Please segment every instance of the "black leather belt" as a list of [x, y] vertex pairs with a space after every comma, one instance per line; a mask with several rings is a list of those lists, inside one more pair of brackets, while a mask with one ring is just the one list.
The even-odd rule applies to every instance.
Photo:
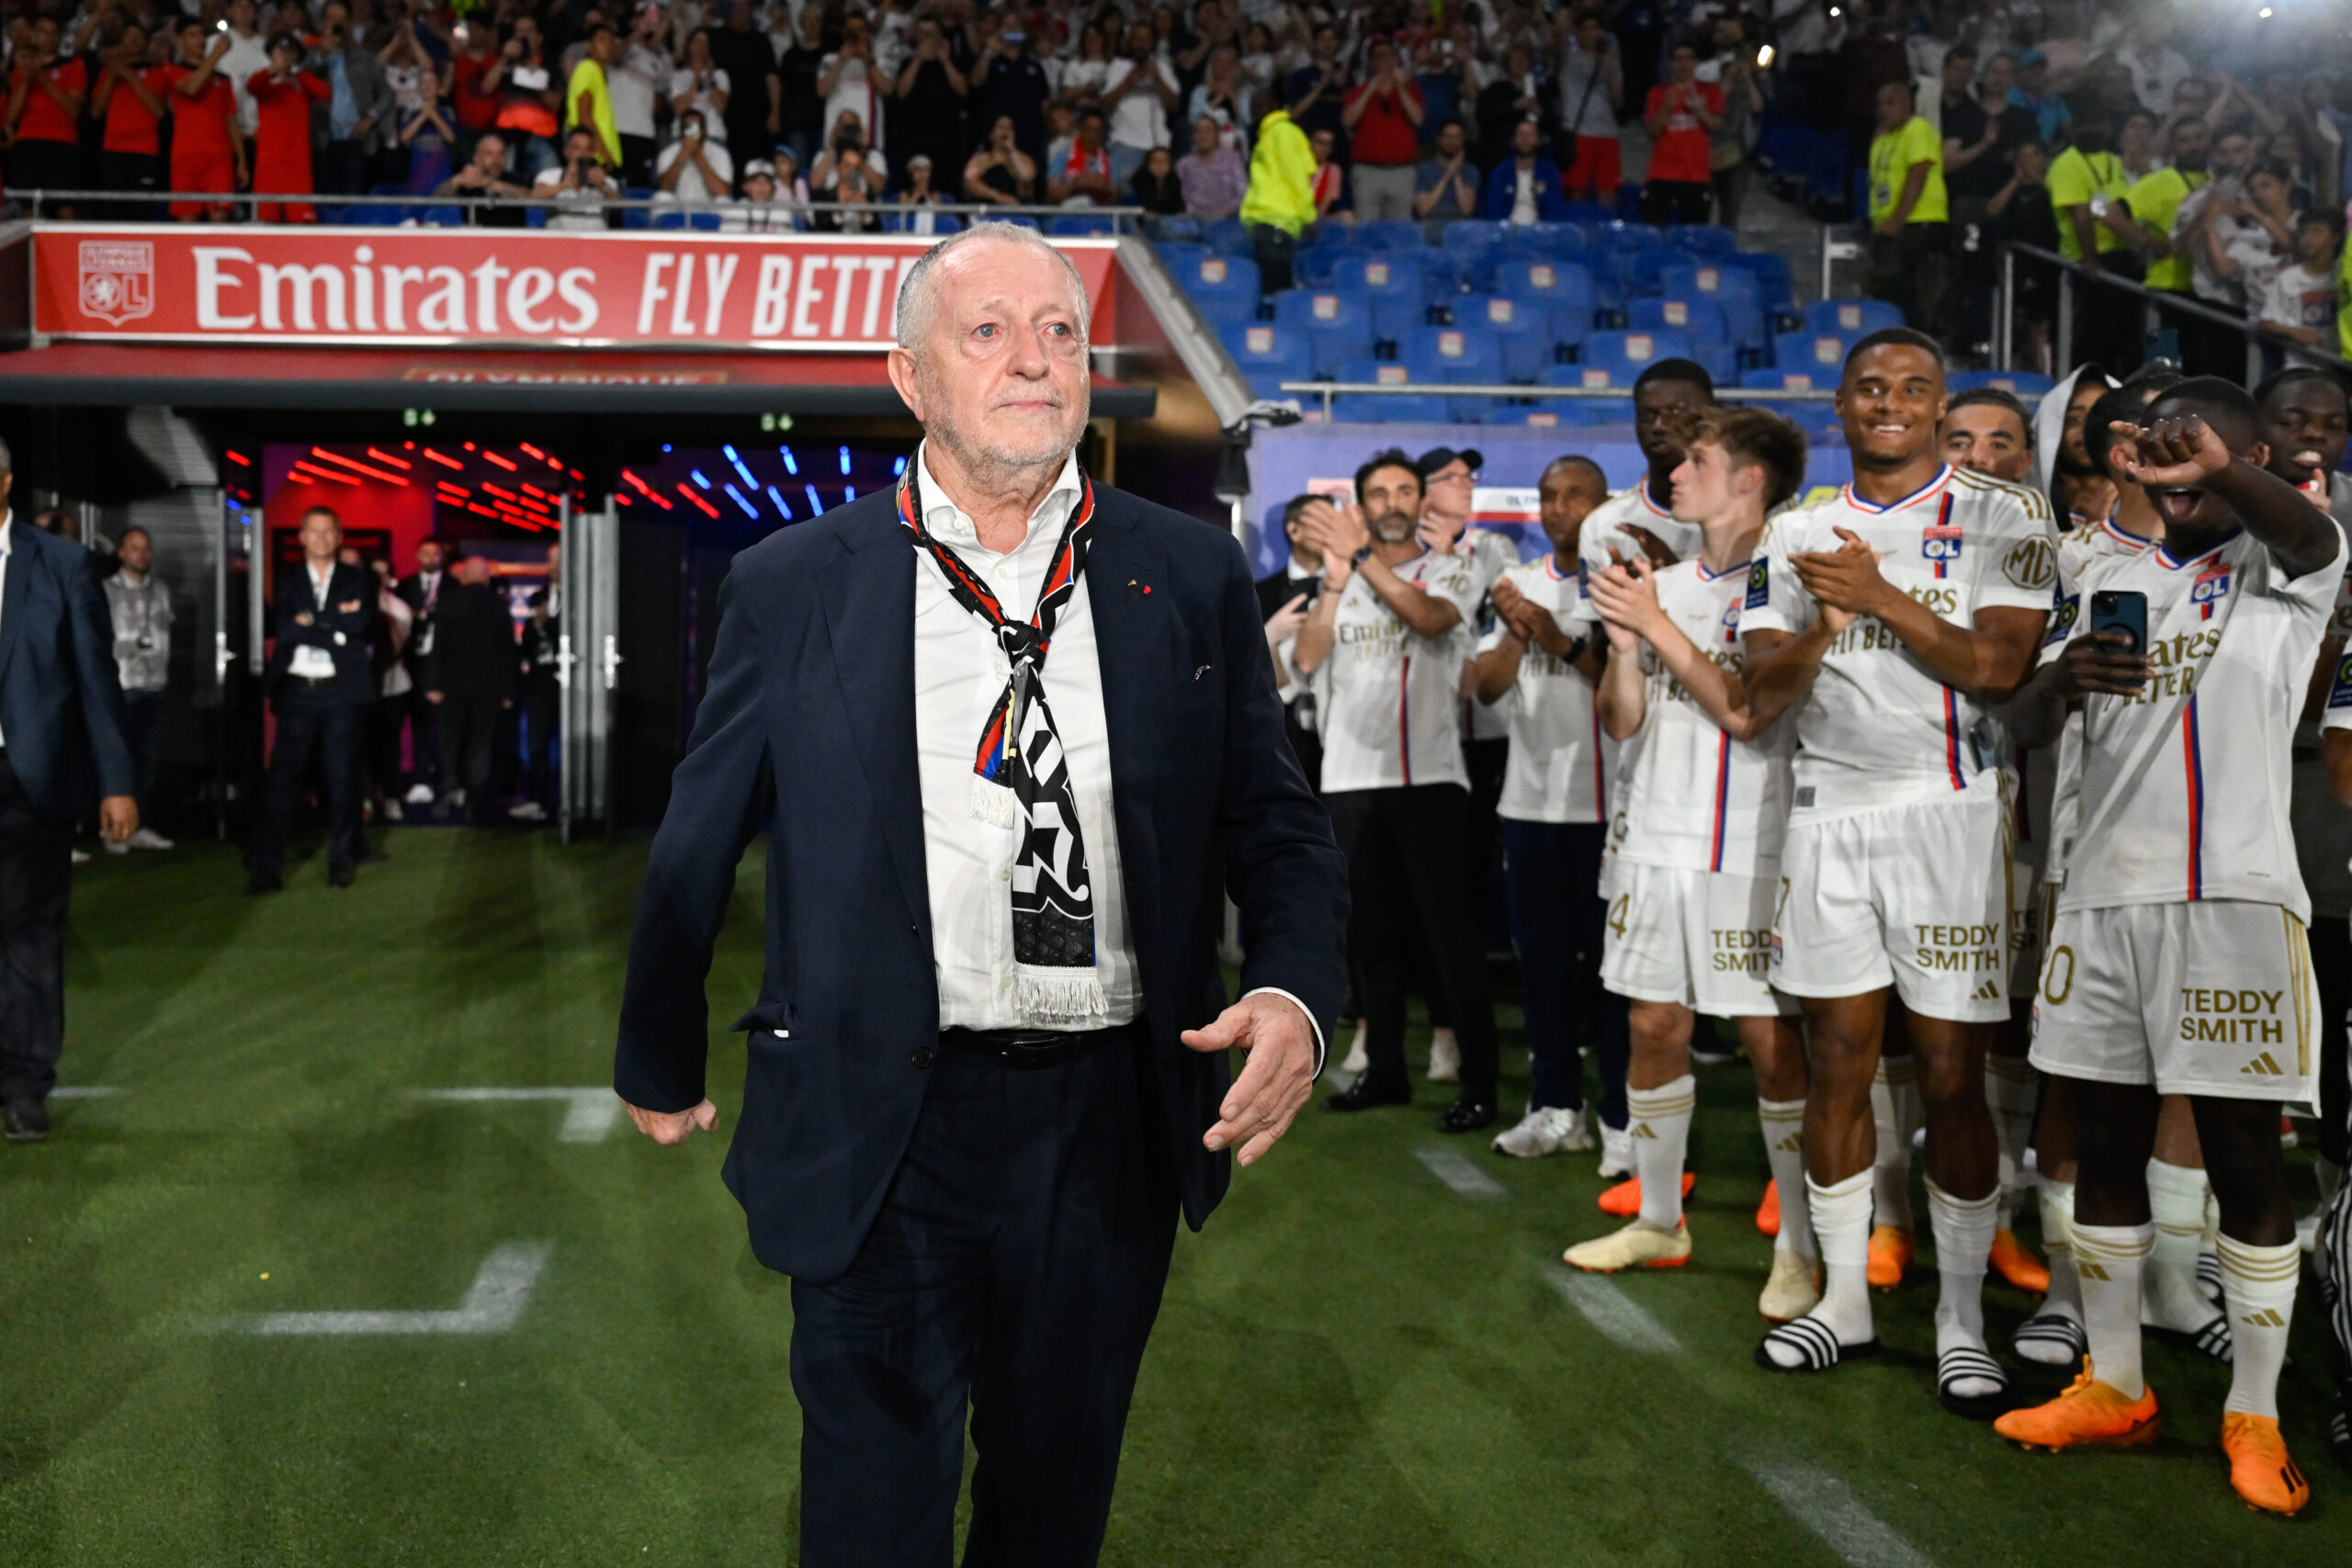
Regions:
[[1051, 1067], [1068, 1063], [1104, 1042], [1130, 1031], [1132, 1024], [1083, 1032], [1059, 1032], [1027, 1030], [977, 1031], [956, 1027], [942, 1032], [939, 1040], [941, 1046], [960, 1052], [994, 1057], [1012, 1068], [1029, 1069]]

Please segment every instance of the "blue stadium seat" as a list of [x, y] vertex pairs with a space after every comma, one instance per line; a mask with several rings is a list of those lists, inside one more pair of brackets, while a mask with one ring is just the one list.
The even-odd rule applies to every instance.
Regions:
[[1572, 200], [1565, 204], [1564, 220], [1577, 223], [1589, 231], [1615, 221], [1616, 214], [1611, 209], [1596, 202], [1581, 200]]
[[1832, 384], [1841, 375], [1845, 358], [1853, 342], [1861, 335], [1801, 331], [1778, 334], [1774, 341], [1774, 367], [1781, 371], [1799, 371], [1830, 378]]
[[1213, 250], [1229, 255], [1254, 256], [1254, 244], [1248, 229], [1238, 218], [1217, 220], [1205, 226], [1201, 232], [1201, 241]]
[[1744, 268], [1712, 261], [1691, 262], [1680, 259], [1661, 271], [1659, 292], [1668, 297], [1755, 299], [1757, 280]]
[[1721, 259], [1747, 272], [1756, 281], [1759, 304], [1769, 311], [1793, 310], [1795, 299], [1792, 273], [1786, 259], [1775, 252], [1742, 252]]
[[1432, 306], [1449, 306], [1464, 288], [1465, 263], [1452, 251], [1430, 246], [1416, 257], [1423, 276], [1425, 304]]
[[1159, 215], [1148, 220], [1148, 231], [1155, 243], [1197, 242], [1204, 227], [1198, 220], [1180, 215]]
[[1541, 260], [1513, 260], [1505, 262], [1495, 270], [1493, 292], [1532, 301], [1539, 299], [1555, 308], [1577, 305], [1589, 313], [1596, 306], [1596, 292], [1592, 275], [1582, 264]]
[[1026, 228], [1042, 232], [1042, 227], [1037, 219], [1025, 215], [1009, 215], [991, 220]]
[[[1677, 357], [1695, 357], [1690, 339], [1679, 331], [1640, 332], [1628, 330], [1594, 333], [1585, 343], [1576, 367], [1586, 372], [1597, 370], [1606, 373], [1607, 384], [1630, 388], [1641, 373], [1655, 361]], [[1588, 377], [1582, 384], [1592, 384]]]
[[1449, 327], [1423, 326], [1398, 340], [1397, 362], [1405, 366], [1415, 381], [1498, 382], [1505, 378], [1501, 346], [1496, 333], [1483, 323], [1470, 322]]
[[[1496, 340], [1500, 350], [1504, 380], [1533, 381], [1555, 361], [1555, 347], [1559, 341], [1552, 328], [1556, 316], [1550, 300], [1520, 299], [1507, 295], [1469, 295], [1455, 300], [1453, 312], [1455, 324], [1486, 329]], [[1581, 343], [1585, 334], [1579, 333], [1572, 342]], [[1573, 318], [1577, 313], [1571, 309], [1563, 312]]]
[[1668, 246], [1686, 254], [1714, 259], [1728, 257], [1738, 250], [1736, 237], [1731, 230], [1716, 224], [1673, 225], [1667, 229], [1665, 237]]
[[1181, 277], [1184, 267], [1211, 254], [1207, 247], [1196, 242], [1159, 242], [1152, 248], [1172, 277]]
[[1568, 222], [1554, 221], [1505, 227], [1501, 245], [1513, 255], [1559, 259], [1571, 257], [1591, 247], [1591, 235], [1588, 226]]
[[1667, 248], [1664, 234], [1658, 228], [1638, 222], [1618, 221], [1596, 227], [1591, 233], [1595, 248], [1619, 253], [1656, 251]]
[[1397, 220], [1369, 222], [1357, 225], [1354, 231], [1356, 245], [1368, 250], [1416, 252], [1427, 248], [1427, 241], [1418, 221]]
[[1256, 316], [1260, 299], [1260, 275], [1255, 262], [1247, 258], [1214, 254], [1199, 257], [1190, 264], [1173, 269], [1177, 281], [1204, 318], [1214, 323], [1247, 321]]
[[466, 222], [466, 209], [457, 206], [434, 206], [418, 210], [418, 220], [423, 225], [451, 228], [463, 227]]
[[1340, 396], [1334, 400], [1334, 422], [1358, 423], [1460, 423], [1451, 418], [1449, 400], [1437, 395], [1404, 394], [1389, 396]]
[[[623, 225], [626, 230], [645, 230], [650, 227], [650, 209], [643, 207], [632, 207], [624, 209]], [[635, 200], [649, 200], [656, 194], [652, 187], [623, 186], [624, 197]]]
[[1218, 337], [1244, 374], [1264, 373], [1293, 380], [1307, 379], [1313, 373], [1312, 345], [1305, 334], [1280, 322], [1248, 321], [1224, 324], [1218, 328]]
[[1905, 324], [1904, 315], [1896, 306], [1882, 300], [1860, 299], [1815, 300], [1804, 307], [1803, 313], [1805, 331], [1835, 333], [1856, 338], [1871, 333]]
[[[1749, 370], [1739, 383], [1748, 389], [1802, 390], [1835, 390], [1838, 378], [1835, 370], [1824, 375], [1806, 369], [1767, 369]], [[1812, 401], [1770, 400], [1755, 404], [1787, 418], [1808, 432], [1830, 430], [1839, 423], [1834, 405], [1826, 400]]]
[[1319, 374], [1335, 374], [1345, 362], [1371, 355], [1375, 336], [1367, 305], [1360, 297], [1328, 289], [1295, 288], [1272, 296], [1275, 321], [1304, 334], [1312, 346], [1314, 363]]
[[1952, 372], [1948, 378], [1948, 389], [1955, 393], [1984, 387], [1996, 387], [2030, 400], [2052, 391], [2055, 384], [2051, 378], [2039, 373], [2026, 370], [1984, 370]]
[[1045, 232], [1057, 236], [1079, 237], [1114, 234], [1117, 231], [1115, 220], [1107, 216], [1074, 214], [1049, 219]]
[[1363, 253], [1344, 237], [1345, 231], [1328, 225], [1325, 233], [1297, 248], [1293, 254], [1293, 276], [1297, 284], [1319, 288], [1329, 287], [1338, 264], [1350, 255]]
[[1442, 230], [1440, 248], [1457, 258], [1465, 266], [1501, 243], [1505, 224], [1479, 220], [1461, 220], [1445, 224]]
[[1329, 287], [1338, 292], [1358, 294], [1369, 304], [1374, 334], [1380, 340], [1396, 341], [1426, 321], [1427, 300], [1418, 255], [1373, 251], [1351, 253], [1340, 258], [1329, 277]]
[[1713, 300], [1676, 296], [1668, 298], [1642, 298], [1627, 301], [1627, 324], [1632, 330], [1651, 332], [1678, 331], [1698, 344], [1717, 343], [1731, 344], [1724, 311]]
[[[1539, 398], [1533, 407], [1556, 412], [1564, 423], [1578, 426], [1630, 423], [1633, 417], [1631, 398]], [[1613, 379], [1608, 368], [1581, 364], [1552, 367], [1541, 378], [1542, 385], [1562, 388], [1577, 388], [1593, 390], [1631, 384]]]

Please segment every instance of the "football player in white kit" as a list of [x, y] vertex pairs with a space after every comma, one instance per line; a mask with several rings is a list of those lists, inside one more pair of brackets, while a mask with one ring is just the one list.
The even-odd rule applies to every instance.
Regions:
[[1588, 458], [1568, 456], [1550, 463], [1539, 479], [1540, 517], [1552, 554], [1501, 573], [1491, 589], [1498, 624], [1483, 640], [1474, 669], [1475, 696], [1481, 706], [1506, 716], [1510, 751], [1499, 812], [1513, 944], [1521, 964], [1523, 1010], [1532, 1079], [1527, 1114], [1492, 1141], [1495, 1151], [1524, 1159], [1592, 1148], [1578, 1040], [1596, 1009], [1604, 1104], [1611, 1094], [1622, 1124], [1626, 1044], [1624, 1008], [1600, 992], [1596, 969], [1605, 912], [1597, 884], [1610, 801], [1615, 787], [1615, 744], [1603, 736], [1594, 703], [1601, 649], [1562, 627], [1561, 619], [1578, 596], [1577, 544], [1580, 526], [1609, 493], [1602, 471]]
[[2161, 1093], [2189, 1095], [2221, 1215], [2221, 1268], [2235, 1350], [2221, 1433], [2233, 1488], [2251, 1507], [2290, 1515], [2310, 1495], [2278, 1433], [2276, 1403], [2301, 1263], [2279, 1156], [2279, 1106], [2314, 1100], [2317, 998], [2304, 923], [2309, 908], [2287, 822], [2293, 731], [2348, 553], [2331, 519], [2261, 467], [2257, 406], [2236, 386], [2210, 377], [2179, 383], [2151, 404], [2125, 472], [2150, 490], [2167, 529], [2161, 546], [2093, 565], [2080, 584], [2086, 610], [2035, 686], [2052, 702], [2082, 701], [2084, 738], [2075, 827], [2037, 1001], [2034, 1064], [2076, 1082], [2078, 1166], [2074, 1238], [2090, 1350], [2082, 1375], [2055, 1401], [2002, 1416], [1996, 1430], [2024, 1446], [2052, 1449], [2153, 1441], [2161, 1419], [2140, 1361], [2141, 1269], [2154, 1237], [2146, 1176]]
[[[1630, 998], [1634, 1048], [1628, 1095], [1640, 1189], [1639, 1214], [1620, 1231], [1568, 1248], [1566, 1262], [1592, 1271], [1682, 1266], [1692, 1248], [1683, 1220], [1681, 1178], [1697, 1093], [1688, 1049], [1698, 1014], [1735, 1019], [1757, 1075], [1759, 1116], [1774, 1176], [1801, 1190], [1806, 1072], [1793, 1004], [1771, 991], [1767, 976], [1771, 916], [1791, 790], [1793, 723], [1758, 722], [1745, 703], [1739, 624], [1748, 570], [1767, 514], [1803, 486], [1807, 445], [1793, 424], [1758, 409], [1739, 408], [1702, 416], [1675, 477], [1674, 511], [1704, 530], [1699, 555], [1654, 572], [1644, 555], [1605, 572], [1590, 587], [1611, 643], [1601, 696], [1602, 720], [1613, 736], [1643, 735], [1638, 761], [1624, 782], [1631, 805], [1618, 854], [1602, 976], [1611, 989]], [[1760, 1311], [1777, 1322], [1800, 1316], [1819, 1299], [1805, 1207], [1785, 1208]]]
[[1996, 1225], [1997, 1158], [1984, 1083], [1988, 1043], [2007, 1012], [2008, 806], [1989, 709], [2030, 673], [2050, 606], [2053, 573], [2047, 504], [2031, 491], [1944, 464], [1937, 442], [1946, 393], [1940, 349], [1925, 334], [1899, 327], [1867, 335], [1849, 355], [1838, 398], [1856, 478], [1836, 499], [1786, 514], [1769, 526], [1742, 609], [1750, 706], [1761, 719], [1793, 706], [1798, 730], [1794, 793], [1773, 923], [1772, 985], [1802, 999], [1813, 1077], [1805, 1129], [1808, 1198], [1825, 1269], [1825, 1297], [1812, 1314], [1772, 1330], [1756, 1350], [1759, 1365], [1777, 1371], [1819, 1371], [1876, 1348], [1866, 1280], [1875, 1135], [1869, 1096], [1891, 995], [1904, 1001], [1928, 1126], [1928, 1199], [1941, 1285], [1936, 1320], [1939, 1399], [1953, 1413], [1985, 1419], [2007, 1406], [2007, 1374], [1984, 1346], [1981, 1286]]
[[1463, 557], [1427, 550], [1417, 539], [1422, 487], [1410, 457], [1394, 449], [1375, 455], [1356, 472], [1357, 507], [1309, 507], [1300, 528], [1325, 562], [1326, 587], [1295, 642], [1292, 663], [1301, 675], [1320, 676], [1319, 720], [1324, 746], [1321, 784], [1338, 843], [1351, 863], [1350, 953], [1366, 1014], [1368, 1069], [1325, 1104], [1339, 1112], [1410, 1102], [1404, 1049], [1406, 922], [1418, 920], [1453, 1010], [1462, 1049], [1461, 1093], [1438, 1122], [1442, 1132], [1469, 1132], [1491, 1125], [1496, 1114], [1498, 1042], [1466, 857], [1467, 780], [1460, 738], [1461, 654], [1455, 632], [1477, 604]]

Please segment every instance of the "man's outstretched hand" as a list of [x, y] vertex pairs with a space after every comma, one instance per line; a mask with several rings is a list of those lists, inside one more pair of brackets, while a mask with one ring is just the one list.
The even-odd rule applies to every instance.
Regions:
[[1238, 1145], [1238, 1159], [1243, 1167], [1256, 1163], [1286, 1131], [1310, 1096], [1316, 1064], [1315, 1028], [1298, 1006], [1278, 994], [1260, 993], [1241, 998], [1204, 1029], [1186, 1031], [1180, 1036], [1186, 1047], [1207, 1054], [1238, 1047], [1248, 1053], [1244, 1068], [1230, 1087], [1220, 1107], [1220, 1120], [1204, 1134], [1204, 1145], [1214, 1152]]
[[687, 1111], [673, 1112], [649, 1111], [622, 1101], [637, 1129], [663, 1145], [684, 1142], [695, 1131], [716, 1132], [719, 1121], [716, 1105], [707, 1098]]

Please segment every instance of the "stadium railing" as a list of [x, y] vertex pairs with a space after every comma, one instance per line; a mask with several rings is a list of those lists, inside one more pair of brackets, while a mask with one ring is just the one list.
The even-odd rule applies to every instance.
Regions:
[[2017, 321], [2018, 270], [2020, 260], [2046, 265], [2055, 271], [2057, 292], [2052, 345], [2054, 376], [2062, 379], [2074, 368], [2073, 343], [2078, 288], [2107, 289], [2142, 303], [2144, 337], [2151, 324], [2162, 327], [2165, 316], [2200, 320], [2230, 330], [2245, 342], [2246, 385], [2253, 386], [2267, 373], [2271, 354], [2352, 374], [2352, 367], [2333, 344], [2308, 345], [2269, 331], [2245, 317], [2178, 292], [2154, 289], [2108, 272], [2088, 273], [2054, 252], [2014, 242], [2002, 247], [1999, 256], [1994, 328], [1996, 369], [2012, 369]]

